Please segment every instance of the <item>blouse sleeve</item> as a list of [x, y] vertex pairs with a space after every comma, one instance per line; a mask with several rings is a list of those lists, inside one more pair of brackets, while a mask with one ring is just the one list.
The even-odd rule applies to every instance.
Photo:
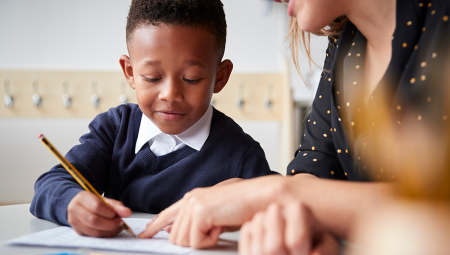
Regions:
[[335, 106], [332, 103], [332, 86], [330, 80], [332, 67], [336, 45], [331, 39], [327, 51], [327, 56], [325, 60], [324, 67], [316, 94], [312, 106], [311, 112], [306, 120], [305, 131], [301, 139], [301, 143], [298, 149], [295, 153], [295, 157], [288, 166], [287, 173], [293, 175], [300, 173], [307, 173], [312, 174], [320, 178], [339, 179], [347, 179], [339, 161], [333, 139], [333, 135], [337, 135], [331, 124], [331, 111], [333, 111]]

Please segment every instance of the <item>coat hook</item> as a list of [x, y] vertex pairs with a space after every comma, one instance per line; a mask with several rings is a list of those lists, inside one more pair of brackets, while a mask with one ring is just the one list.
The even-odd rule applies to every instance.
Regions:
[[239, 82], [239, 86], [238, 97], [236, 100], [236, 104], [239, 109], [242, 109], [244, 105], [243, 97], [244, 89], [244, 84], [243, 82]]
[[13, 105], [13, 98], [10, 92], [10, 78], [8, 76], [4, 76], [3, 80], [4, 84], [5, 93], [4, 100], [5, 105], [7, 108], [11, 108]]
[[98, 82], [96, 78], [94, 76], [91, 80], [91, 84], [93, 93], [90, 98], [91, 104], [94, 108], [98, 108], [100, 101], [99, 97], [97, 93], [97, 82]]
[[69, 88], [68, 85], [69, 79], [67, 77], [63, 77], [62, 80], [63, 88], [63, 92], [64, 94], [62, 96], [62, 103], [65, 108], [69, 108], [71, 105], [71, 98], [68, 92]]
[[119, 97], [119, 104], [127, 104], [128, 102], [128, 98], [126, 94], [126, 89], [127, 83], [122, 78], [121, 85], [121, 90], [122, 94]]
[[265, 102], [265, 105], [268, 110], [271, 110], [273, 105], [272, 96], [273, 89], [273, 85], [272, 81], [268, 81], [268, 89], [267, 87], [268, 91], [267, 98]]
[[42, 98], [40, 94], [39, 95], [38, 86], [38, 81], [39, 81], [37, 77], [33, 76], [32, 78], [32, 82], [33, 88], [34, 93], [32, 97], [32, 101], [35, 107], [39, 108], [42, 104]]

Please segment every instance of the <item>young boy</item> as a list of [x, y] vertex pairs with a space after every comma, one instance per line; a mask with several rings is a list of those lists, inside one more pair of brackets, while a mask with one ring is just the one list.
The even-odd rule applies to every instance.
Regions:
[[226, 34], [226, 23], [222, 3], [218, 0], [133, 0], [127, 20], [126, 35], [129, 56], [122, 55], [119, 61], [129, 85], [136, 91], [138, 105], [130, 104], [119, 106], [97, 116], [89, 126], [90, 132], [79, 139], [81, 144], [71, 148], [66, 157], [93, 186], [104, 195], [111, 207], [106, 206], [94, 195], [83, 190], [60, 164], [38, 178], [35, 187], [35, 193], [30, 210], [33, 215], [64, 225], [71, 225], [80, 235], [101, 236], [111, 236], [121, 231], [121, 217], [129, 217], [131, 210], [152, 213], [158, 213], [178, 200], [187, 192], [197, 187], [211, 186], [231, 178], [251, 178], [271, 173], [262, 148], [233, 121], [210, 105], [212, 94], [220, 92], [227, 82], [233, 67], [231, 60], [222, 60], [225, 48]]

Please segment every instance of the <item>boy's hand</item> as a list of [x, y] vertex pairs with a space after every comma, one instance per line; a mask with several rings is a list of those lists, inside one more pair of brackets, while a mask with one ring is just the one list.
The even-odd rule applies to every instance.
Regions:
[[86, 191], [82, 191], [75, 196], [70, 202], [68, 206], [68, 222], [78, 234], [83, 235], [97, 237], [107, 237], [116, 235], [122, 230], [121, 226], [123, 223], [121, 217], [129, 217], [131, 214], [131, 210], [123, 205], [120, 201], [104, 198], [105, 200], [110, 206], [108, 206], [101, 201], [96, 195]]

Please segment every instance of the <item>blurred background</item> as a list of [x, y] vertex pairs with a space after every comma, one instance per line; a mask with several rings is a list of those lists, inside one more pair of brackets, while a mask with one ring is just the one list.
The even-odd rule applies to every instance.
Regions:
[[[127, 54], [125, 38], [125, 29], [130, 0], [1, 0], [0, 8], [0, 73], [6, 75], [10, 72], [32, 71], [41, 72], [63, 71], [78, 72], [121, 72], [118, 60], [121, 54]], [[303, 127], [302, 123], [307, 106], [311, 103], [322, 69], [314, 67], [310, 73], [307, 58], [300, 52], [301, 67], [308, 86], [302, 80], [293, 66], [288, 45], [285, 41], [289, 27], [289, 18], [286, 11], [287, 5], [267, 0], [223, 0], [228, 26], [228, 33], [225, 57], [233, 61], [234, 67], [233, 74], [251, 75], [281, 73], [285, 79], [286, 83], [292, 90], [291, 98], [292, 102], [292, 121], [282, 122], [263, 118], [259, 120], [241, 118], [236, 121], [256, 140], [260, 142], [265, 152], [271, 168], [284, 174], [287, 161], [292, 158], [299, 143]], [[36, 138], [42, 132], [63, 155], [78, 142], [79, 137], [88, 131], [88, 125], [93, 117], [77, 117], [21, 116], [8, 113], [3, 99], [8, 91], [4, 77], [0, 77], [0, 96], [2, 100], [0, 115], [0, 205], [24, 203], [32, 202], [34, 181], [58, 162]], [[312, 59], [322, 67], [328, 40], [324, 37], [311, 37]], [[280, 148], [282, 139], [292, 141], [287, 150]], [[287, 132], [282, 123], [291, 123], [293, 132]], [[219, 109], [226, 112], [226, 107], [235, 107], [234, 101], [227, 106]], [[229, 83], [227, 87], [238, 86]], [[28, 83], [31, 89], [31, 76]]]

